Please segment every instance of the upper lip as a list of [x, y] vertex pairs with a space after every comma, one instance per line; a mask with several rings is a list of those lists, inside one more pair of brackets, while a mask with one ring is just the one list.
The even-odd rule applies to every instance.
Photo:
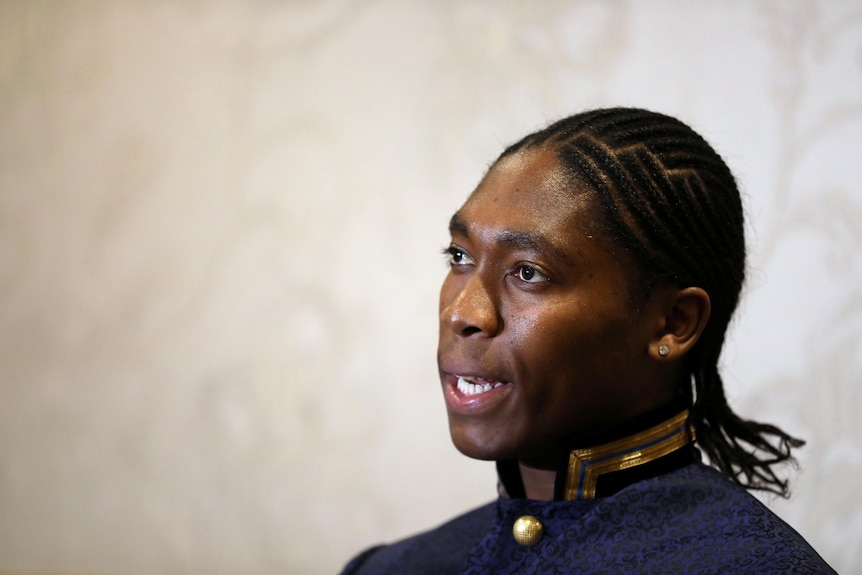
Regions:
[[442, 358], [439, 363], [439, 367], [440, 371], [449, 375], [480, 379], [488, 381], [493, 381], [507, 383], [513, 381], [509, 377], [495, 369], [488, 369], [474, 361], [450, 359]]
[[463, 379], [469, 382], [473, 383], [498, 384], [502, 384], [509, 383], [508, 381], [499, 379], [486, 377], [482, 376], [478, 376], [466, 374], [453, 374], [451, 375], [456, 376], [459, 380]]

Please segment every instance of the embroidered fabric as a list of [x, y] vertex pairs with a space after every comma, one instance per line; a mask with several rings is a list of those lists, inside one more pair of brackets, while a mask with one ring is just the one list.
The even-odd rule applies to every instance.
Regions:
[[[433, 530], [392, 545], [372, 549], [356, 558], [344, 569], [344, 575], [431, 574], [525, 574], [540, 575], [608, 573], [623, 574], [661, 573], [678, 574], [756, 573], [766, 575], [794, 573], [835, 573], [800, 535], [746, 491], [715, 470], [695, 462], [672, 472], [632, 484], [609, 497], [571, 501], [540, 501], [499, 497], [497, 501], [465, 514]], [[519, 546], [512, 535], [512, 525], [522, 515], [534, 515], [544, 526], [544, 538], [534, 547]]]

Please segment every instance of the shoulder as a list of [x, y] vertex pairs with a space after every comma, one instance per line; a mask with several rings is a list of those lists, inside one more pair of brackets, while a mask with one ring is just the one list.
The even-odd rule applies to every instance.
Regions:
[[606, 528], [625, 529], [629, 535], [639, 533], [639, 555], [644, 559], [661, 557], [663, 562], [678, 558], [680, 568], [690, 572], [692, 558], [696, 556], [699, 572], [818, 573], [834, 573], [803, 537], [756, 498], [718, 471], [701, 464], [694, 464], [634, 486], [619, 493], [610, 507], [597, 506]]
[[391, 573], [432, 574], [436, 574], [457, 571], [456, 567], [464, 561], [481, 536], [495, 520], [495, 504], [491, 503], [463, 514], [435, 528], [391, 544], [375, 546], [362, 552], [347, 564], [341, 575], [382, 575]]

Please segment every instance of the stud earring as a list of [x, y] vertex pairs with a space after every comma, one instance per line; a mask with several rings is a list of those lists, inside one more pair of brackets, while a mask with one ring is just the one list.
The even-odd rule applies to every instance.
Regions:
[[658, 352], [661, 357], [666, 357], [669, 355], [670, 351], [669, 347], [663, 344], [658, 347]]

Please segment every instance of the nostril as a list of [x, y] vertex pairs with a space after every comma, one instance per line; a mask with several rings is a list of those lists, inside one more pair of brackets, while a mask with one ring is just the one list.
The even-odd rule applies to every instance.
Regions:
[[461, 336], [468, 337], [477, 333], [481, 332], [481, 328], [474, 326], [467, 326], [461, 330]]

